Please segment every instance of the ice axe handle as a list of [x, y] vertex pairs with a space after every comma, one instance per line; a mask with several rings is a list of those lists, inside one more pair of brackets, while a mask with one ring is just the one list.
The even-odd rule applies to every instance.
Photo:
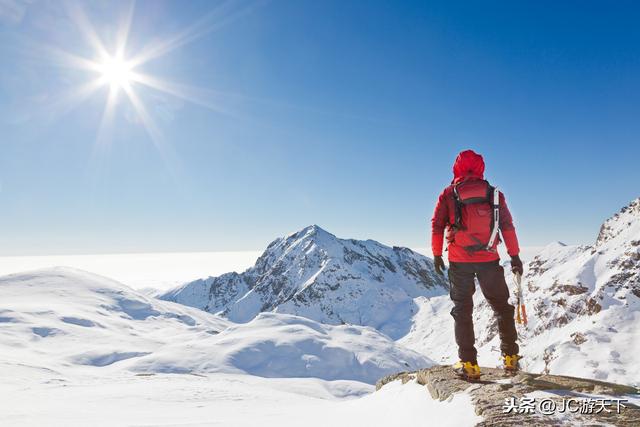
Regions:
[[526, 326], [528, 322], [527, 318], [526, 309], [524, 304], [522, 304], [520, 305], [522, 318], [522, 323]]
[[514, 273], [514, 280], [519, 289], [521, 285], [522, 276], [518, 271], [518, 273]]
[[516, 312], [516, 323], [521, 324], [527, 325], [528, 322], [527, 317], [525, 305], [522, 301], [522, 293], [521, 282], [522, 278], [520, 273], [514, 273], [514, 281], [516, 285], [516, 295], [517, 299]]

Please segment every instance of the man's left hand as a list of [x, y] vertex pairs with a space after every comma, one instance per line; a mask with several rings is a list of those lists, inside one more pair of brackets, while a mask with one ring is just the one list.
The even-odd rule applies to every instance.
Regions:
[[522, 275], [523, 273], [523, 264], [519, 256], [520, 255], [516, 255], [511, 257], [511, 269], [514, 274], [518, 274]]

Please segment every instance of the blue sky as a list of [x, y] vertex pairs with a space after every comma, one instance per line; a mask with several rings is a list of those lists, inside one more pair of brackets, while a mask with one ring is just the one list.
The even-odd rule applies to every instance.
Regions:
[[[370, 238], [397, 245], [423, 247], [429, 244], [429, 222], [437, 195], [451, 179], [451, 164], [459, 150], [471, 148], [485, 155], [488, 179], [503, 189], [515, 218], [522, 246], [542, 245], [554, 240], [576, 243], [592, 243], [603, 220], [639, 195], [640, 169], [640, 103], [640, 7], [633, 2], [487, 2], [272, 1], [225, 4], [208, 1], [139, 1], [135, 4], [127, 55], [193, 28], [190, 41], [136, 69], [190, 87], [187, 96], [197, 103], [132, 83], [156, 125], [165, 149], [163, 155], [124, 95], [119, 99], [107, 137], [97, 144], [98, 129], [109, 89], [102, 87], [81, 103], [60, 103], [75, 89], [96, 75], [61, 63], [51, 52], [59, 49], [88, 58], [96, 54], [60, 2], [40, 1], [30, 5], [11, 0], [0, 5], [0, 255], [262, 249], [271, 239], [315, 222], [341, 237]], [[106, 47], [112, 46], [127, 2], [89, 2], [80, 4]]]

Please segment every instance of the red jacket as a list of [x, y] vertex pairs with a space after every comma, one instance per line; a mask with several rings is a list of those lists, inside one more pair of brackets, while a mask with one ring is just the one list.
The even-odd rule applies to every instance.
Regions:
[[[483, 179], [484, 165], [482, 157], [470, 150], [463, 152], [457, 157], [453, 167], [454, 179], [451, 185], [446, 188], [440, 195], [432, 219], [432, 251], [434, 256], [441, 256], [443, 252], [444, 234], [447, 229], [448, 242], [448, 260], [455, 262], [486, 262], [498, 260], [499, 256], [495, 248], [499, 243], [497, 239], [492, 251], [483, 250], [470, 253], [462, 247], [453, 242], [451, 225], [455, 223], [455, 202], [453, 194], [453, 185], [462, 181]], [[508, 209], [504, 195], [500, 191], [499, 227], [509, 255], [514, 256], [519, 254], [519, 245], [511, 214]]]

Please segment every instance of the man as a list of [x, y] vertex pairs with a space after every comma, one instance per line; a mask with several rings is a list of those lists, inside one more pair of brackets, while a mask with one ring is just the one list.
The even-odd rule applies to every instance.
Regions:
[[504, 195], [484, 180], [484, 162], [482, 156], [469, 149], [458, 154], [453, 167], [454, 178], [451, 185], [444, 189], [439, 197], [432, 220], [432, 248], [436, 271], [442, 275], [445, 266], [442, 256], [445, 228], [447, 232], [450, 292], [455, 307], [450, 311], [455, 323], [455, 334], [460, 361], [453, 366], [460, 376], [469, 379], [476, 379], [480, 377], [472, 318], [473, 306], [472, 297], [475, 291], [475, 278], [477, 278], [482, 292], [497, 316], [504, 370], [517, 371], [519, 358], [513, 306], [508, 303], [509, 290], [504, 277], [504, 270], [500, 264], [497, 246], [500, 242], [499, 229], [506, 245], [514, 274], [522, 274], [523, 267], [519, 255], [519, 246], [511, 215], [507, 207]]

